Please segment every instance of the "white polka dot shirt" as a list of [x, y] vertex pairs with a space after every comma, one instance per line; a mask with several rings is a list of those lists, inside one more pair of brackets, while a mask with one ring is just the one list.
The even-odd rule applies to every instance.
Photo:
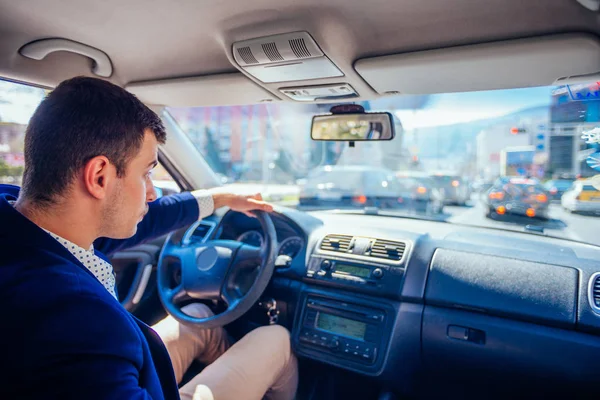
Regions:
[[[51, 232], [46, 230], [52, 237], [60, 243], [88, 269], [100, 282], [109, 292], [114, 297], [118, 300], [115, 283], [115, 274], [112, 265], [95, 254], [93, 245], [87, 250]], [[200, 190], [191, 192], [198, 202], [199, 210], [199, 220], [211, 215], [214, 211], [214, 201], [211, 193], [203, 190]]]
[[118, 300], [115, 287], [115, 275], [112, 265], [95, 254], [94, 251], [93, 245], [87, 250], [53, 233], [49, 231], [45, 231], [61, 244], [87, 268], [100, 282], [109, 292], [114, 297]]

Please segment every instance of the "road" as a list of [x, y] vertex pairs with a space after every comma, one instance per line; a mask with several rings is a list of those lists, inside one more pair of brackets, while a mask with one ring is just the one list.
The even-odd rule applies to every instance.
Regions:
[[544, 220], [530, 219], [526, 217], [503, 217], [499, 219], [494, 219], [486, 218], [485, 213], [485, 208], [481, 202], [475, 198], [471, 202], [472, 206], [468, 207], [459, 207], [449, 206], [445, 207], [445, 213], [449, 214], [447, 221], [451, 222], [464, 224], [509, 229], [522, 229], [527, 225], [531, 225], [544, 228], [544, 233], [550, 236], [555, 236], [572, 240], [590, 243], [600, 246], [600, 236], [598, 229], [600, 226], [600, 216], [572, 214], [561, 208], [559, 204], [551, 204], [549, 211], [549, 220]]

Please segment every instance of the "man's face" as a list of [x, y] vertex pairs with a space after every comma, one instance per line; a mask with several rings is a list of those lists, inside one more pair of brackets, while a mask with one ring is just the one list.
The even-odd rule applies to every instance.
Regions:
[[157, 155], [158, 143], [152, 131], [147, 130], [144, 137], [144, 141], [140, 151], [129, 163], [126, 168], [125, 175], [114, 180], [114, 185], [111, 185], [110, 192], [103, 210], [103, 226], [102, 231], [104, 236], [117, 239], [131, 237], [136, 233], [138, 223], [142, 220], [148, 209], [147, 203], [156, 200], [156, 193], [150, 177], [151, 171], [157, 164]]

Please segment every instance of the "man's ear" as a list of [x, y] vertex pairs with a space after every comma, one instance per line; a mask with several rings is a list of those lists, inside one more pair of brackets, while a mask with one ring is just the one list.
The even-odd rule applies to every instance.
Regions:
[[87, 162], [84, 167], [83, 173], [84, 185], [90, 195], [98, 199], [102, 199], [106, 197], [107, 193], [107, 186], [109, 182], [115, 176], [114, 166], [111, 165], [106, 156], [96, 156]]

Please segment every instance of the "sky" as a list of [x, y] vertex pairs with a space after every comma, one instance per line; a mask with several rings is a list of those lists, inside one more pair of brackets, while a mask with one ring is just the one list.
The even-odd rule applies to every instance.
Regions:
[[31, 116], [42, 99], [44, 95], [44, 90], [38, 88], [34, 88], [3, 81], [0, 80], [0, 120], [6, 122], [12, 122], [22, 124], [27, 124]]
[[448, 125], [502, 116], [521, 110], [534, 107], [551, 105], [551, 87], [538, 88], [515, 89], [478, 92], [454, 93], [432, 95], [424, 108], [416, 111], [410, 110], [398, 110], [394, 113], [400, 120], [405, 130], [412, 130], [425, 127]]

